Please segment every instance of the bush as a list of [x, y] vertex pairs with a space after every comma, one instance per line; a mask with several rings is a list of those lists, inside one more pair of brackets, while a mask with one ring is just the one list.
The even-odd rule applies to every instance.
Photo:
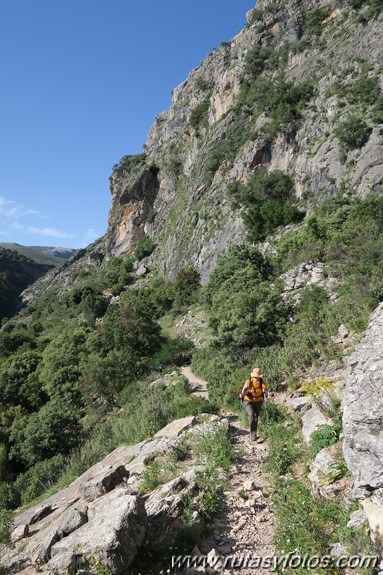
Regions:
[[258, 8], [253, 8], [251, 11], [250, 17], [249, 20], [249, 24], [251, 27], [254, 23], [262, 21], [263, 16], [263, 12]]
[[382, 94], [379, 83], [378, 77], [369, 77], [364, 73], [351, 87], [348, 92], [348, 97], [349, 101], [353, 104], [374, 105], [381, 96]]
[[41, 389], [39, 383], [36, 390], [33, 378], [42, 356], [37, 351], [26, 351], [26, 352], [13, 355], [3, 362], [0, 371], [0, 399], [2, 404], [9, 405], [21, 405], [28, 409], [34, 408], [42, 404]]
[[145, 164], [147, 158], [146, 154], [142, 153], [143, 154], [131, 155], [127, 155], [123, 156], [119, 162], [113, 166], [112, 170], [113, 174], [119, 177], [122, 177], [134, 170], [137, 170]]
[[323, 425], [312, 433], [310, 441], [311, 445], [311, 457], [313, 458], [323, 449], [332, 445], [336, 443], [338, 438], [336, 431], [333, 426], [327, 425]]
[[308, 11], [305, 18], [305, 22], [308, 34], [320, 35], [322, 28], [321, 24], [323, 20], [324, 20], [332, 13], [332, 8], [327, 6], [323, 6], [325, 7], [315, 8]]
[[[277, 520], [277, 524], [274, 535], [274, 542], [278, 550], [283, 550], [284, 553], [294, 552], [302, 556], [306, 554], [323, 556], [329, 553], [330, 545], [335, 541], [339, 540], [336, 532], [347, 521], [348, 511], [335, 503], [329, 501], [313, 499], [308, 486], [294, 478], [289, 479], [277, 479], [274, 489], [273, 499], [273, 506]], [[295, 573], [302, 575], [308, 571], [305, 567], [291, 570]]]
[[191, 267], [185, 268], [178, 271], [174, 284], [174, 291], [175, 295], [174, 302], [174, 306], [178, 309], [184, 308], [190, 305], [194, 300], [197, 292], [200, 287], [201, 278], [199, 272]]
[[105, 351], [121, 350], [131, 357], [132, 361], [138, 362], [142, 359], [150, 356], [158, 350], [161, 344], [161, 332], [159, 324], [155, 321], [155, 310], [150, 298], [150, 292], [145, 289], [134, 289], [124, 293], [118, 304], [110, 307], [105, 316], [100, 332], [102, 344]]
[[133, 263], [131, 258], [126, 259], [113, 257], [108, 260], [104, 266], [104, 277], [107, 287], [112, 290], [113, 295], [118, 295], [131, 280], [131, 273], [133, 270]]
[[51, 458], [38, 463], [26, 472], [18, 476], [15, 482], [14, 487], [22, 504], [25, 505], [39, 496], [54, 485], [56, 484], [59, 477], [67, 465], [67, 459], [63, 454], [58, 454]]
[[10, 435], [11, 448], [9, 458], [30, 467], [57, 454], [66, 455], [81, 442], [82, 431], [80, 423], [80, 414], [69, 404], [64, 404], [62, 400], [51, 400], [36, 413], [31, 415], [22, 427], [13, 428]]
[[362, 21], [367, 21], [371, 18], [379, 14], [383, 9], [383, 4], [382, 0], [348, 0], [348, 4], [355, 10], [359, 10], [362, 8], [366, 7], [366, 10], [362, 13], [361, 17]]
[[253, 79], [260, 75], [265, 69], [268, 60], [272, 54], [272, 49], [269, 47], [264, 47], [260, 45], [256, 44], [247, 52], [245, 62], [245, 72]]
[[201, 464], [210, 469], [220, 469], [225, 470], [229, 469], [235, 458], [235, 451], [232, 442], [228, 433], [228, 429], [224, 426], [220, 426], [215, 430], [203, 436], [197, 446], [197, 452], [198, 460]]
[[12, 523], [13, 519], [13, 515], [11, 511], [3, 509], [0, 509], [0, 543], [4, 544], [8, 544], [10, 541], [10, 530]]
[[137, 242], [136, 247], [134, 254], [135, 258], [140, 261], [144, 258], [149, 256], [153, 252], [155, 248], [155, 244], [149, 236], [143, 235], [145, 236], [140, 237]]
[[19, 503], [19, 499], [17, 495], [17, 489], [15, 484], [11, 484], [6, 482], [0, 482], [0, 509], [8, 509], [6, 510], [14, 509]]
[[191, 112], [189, 119], [189, 122], [191, 126], [196, 132], [198, 135], [200, 128], [208, 129], [208, 112], [210, 105], [210, 95], [205, 98], [205, 99], [195, 106]]
[[164, 341], [160, 349], [152, 357], [148, 358], [145, 364], [147, 370], [162, 370], [170, 366], [181, 366], [190, 362], [192, 353], [194, 346], [191, 341], [183, 338], [179, 338], [175, 339], [169, 339]]
[[341, 144], [345, 146], [348, 149], [362, 148], [367, 142], [370, 136], [371, 130], [364, 121], [355, 116], [353, 116], [339, 125], [335, 130], [335, 134]]
[[252, 175], [247, 184], [243, 185], [235, 182], [228, 186], [228, 195], [233, 198], [236, 205], [244, 205], [247, 209], [242, 215], [245, 224], [249, 232], [249, 239], [254, 242], [264, 239], [280, 226], [301, 221], [304, 215], [294, 205], [295, 198], [292, 193], [294, 183], [289, 176], [278, 170], [273, 171], [269, 174], [262, 170], [256, 174]]
[[297, 437], [299, 433], [299, 427], [296, 421], [289, 427], [285, 427], [277, 424], [283, 420], [283, 416], [278, 415], [278, 419], [274, 419], [271, 426], [267, 431], [267, 436], [269, 440], [270, 449], [267, 458], [266, 465], [266, 469], [276, 477], [286, 474], [292, 470], [292, 465], [298, 460], [302, 453], [302, 448]]

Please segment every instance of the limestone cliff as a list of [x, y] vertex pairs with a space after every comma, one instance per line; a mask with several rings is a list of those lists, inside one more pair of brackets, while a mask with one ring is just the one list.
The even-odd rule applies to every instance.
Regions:
[[[293, 192], [304, 210], [342, 189], [361, 196], [378, 190], [383, 176], [383, 119], [376, 108], [382, 82], [381, 66], [383, 46], [377, 39], [382, 35], [383, 19], [374, 17], [366, 21], [344, 1], [303, 0], [299, 3], [263, 0], [249, 13], [247, 26], [229, 42], [224, 42], [173, 91], [173, 103], [169, 110], [158, 115], [149, 135], [144, 155], [124, 159], [111, 176], [112, 204], [107, 235], [107, 257], [133, 253], [138, 237], [148, 234], [157, 246], [150, 262], [171, 279], [182, 266], [191, 265], [200, 271], [205, 282], [219, 255], [231, 244], [242, 242], [245, 232], [240, 211], [233, 209], [226, 193], [228, 184], [235, 180], [243, 182], [263, 166], [268, 172], [277, 169], [288, 173], [294, 180]], [[339, 138], [339, 128], [354, 115], [363, 117], [365, 134], [359, 146], [345, 148]], [[305, 98], [291, 92], [291, 98], [301, 98], [291, 118], [278, 116], [273, 101], [281, 95], [277, 92], [292, 85], [307, 90]], [[286, 99], [279, 104], [293, 108]], [[254, 99], [247, 97], [254, 90]], [[363, 97], [355, 95], [364, 90]]]

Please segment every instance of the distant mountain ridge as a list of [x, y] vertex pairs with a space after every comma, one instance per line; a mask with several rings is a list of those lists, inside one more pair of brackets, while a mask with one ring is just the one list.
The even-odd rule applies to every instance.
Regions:
[[17, 299], [22, 292], [39, 278], [46, 274], [49, 270], [62, 264], [75, 254], [77, 250], [69, 248], [62, 248], [33, 246], [29, 247], [20, 245], [15, 243], [0, 243], [0, 319], [14, 313], [17, 307]]
[[73, 248], [42, 246], [26, 246], [15, 243], [6, 243], [2, 242], [0, 246], [5, 249], [17, 251], [18, 253], [39, 263], [56, 265], [60, 265], [63, 261], [69, 259], [79, 251]]

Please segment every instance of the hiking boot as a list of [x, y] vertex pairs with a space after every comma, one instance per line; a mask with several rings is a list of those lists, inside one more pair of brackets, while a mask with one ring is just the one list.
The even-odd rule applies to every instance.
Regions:
[[264, 443], [264, 439], [262, 437], [259, 436], [256, 438], [256, 442], [259, 444]]
[[257, 441], [257, 436], [254, 434], [250, 434], [250, 441], [254, 442]]

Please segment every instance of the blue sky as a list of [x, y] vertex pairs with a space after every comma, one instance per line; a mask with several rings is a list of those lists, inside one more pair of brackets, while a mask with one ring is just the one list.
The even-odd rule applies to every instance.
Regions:
[[0, 242], [15, 242], [26, 245], [44, 245], [83, 247], [105, 232], [110, 201], [109, 178], [112, 167], [123, 155], [140, 152], [156, 115], [170, 106], [171, 90], [182, 81], [221, 40], [229, 40], [245, 25], [245, 12], [255, 5], [255, 0], [194, 0], [190, 2], [171, 0], [149, 0], [140, 2], [129, 0], [12, 0], [0, 4]]

